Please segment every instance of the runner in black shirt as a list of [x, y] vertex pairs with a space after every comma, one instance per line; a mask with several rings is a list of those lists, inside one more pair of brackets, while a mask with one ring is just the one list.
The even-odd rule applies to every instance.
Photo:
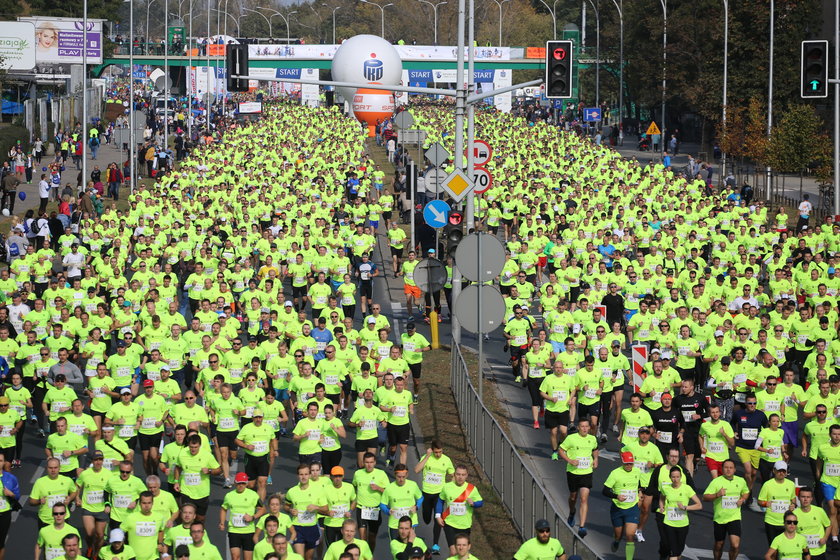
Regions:
[[681, 381], [681, 394], [676, 397], [674, 407], [680, 412], [683, 422], [683, 434], [682, 443], [685, 454], [686, 468], [691, 475], [695, 472], [695, 461], [701, 454], [699, 443], [699, 432], [704, 418], [708, 417], [708, 402], [704, 396], [696, 392], [693, 378]]

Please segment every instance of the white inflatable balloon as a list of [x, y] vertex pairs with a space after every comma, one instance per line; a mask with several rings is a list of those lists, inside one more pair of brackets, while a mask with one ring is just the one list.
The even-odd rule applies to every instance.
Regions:
[[[398, 53], [392, 44], [380, 37], [373, 35], [357, 35], [343, 42], [338, 48], [333, 58], [331, 66], [333, 81], [372, 83], [391, 85], [399, 85], [402, 75], [402, 62]], [[352, 103], [356, 88], [338, 87], [339, 91], [346, 100]]]
[[10, 212], [8, 208], [4, 208], [2, 211], [2, 215], [8, 217], [10, 214]]

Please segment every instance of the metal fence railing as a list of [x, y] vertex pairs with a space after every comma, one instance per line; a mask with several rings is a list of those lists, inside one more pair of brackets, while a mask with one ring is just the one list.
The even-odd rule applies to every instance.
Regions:
[[559, 539], [568, 555], [577, 554], [585, 560], [600, 560], [600, 556], [578, 537], [566, 523], [560, 509], [550, 496], [541, 481], [523, 461], [515, 446], [496, 420], [479, 399], [460, 349], [457, 345], [453, 345], [451, 356], [451, 384], [462, 427], [472, 452], [500, 499], [515, 526], [524, 539], [533, 537], [535, 520], [546, 518], [552, 525], [552, 535]]

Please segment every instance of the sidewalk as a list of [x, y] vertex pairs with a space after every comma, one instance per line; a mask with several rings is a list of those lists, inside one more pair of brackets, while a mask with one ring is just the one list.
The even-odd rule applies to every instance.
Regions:
[[[33, 167], [32, 183], [21, 183], [18, 188], [18, 196], [14, 208], [14, 214], [22, 218], [29, 209], [37, 210], [40, 203], [38, 188], [41, 174], [46, 173], [46, 169], [49, 163], [53, 161], [54, 154], [43, 156], [41, 164]], [[95, 160], [92, 158], [89, 149], [87, 155], [87, 173], [89, 177], [95, 166], [99, 166], [102, 171], [112, 162], [116, 163], [121, 166], [127, 157], [127, 153], [119, 149], [113, 143], [109, 145], [101, 145]], [[75, 186], [79, 171], [71, 160], [62, 174], [61, 181], [62, 188], [68, 183]], [[3, 216], [0, 220], [0, 229], [5, 233], [9, 230], [11, 219]], [[51, 201], [47, 208], [48, 213], [57, 209], [57, 204]], [[20, 201], [20, 193], [25, 193], [26, 197], [24, 201]], [[104, 202], [109, 203], [112, 199], [106, 198]]]

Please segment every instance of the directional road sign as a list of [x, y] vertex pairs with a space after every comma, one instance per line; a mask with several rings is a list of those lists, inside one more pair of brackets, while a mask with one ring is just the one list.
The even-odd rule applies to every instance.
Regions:
[[394, 124], [399, 128], [403, 130], [410, 129], [414, 123], [414, 119], [411, 113], [407, 111], [402, 111], [395, 116], [393, 120]]
[[492, 156], [492, 150], [489, 144], [482, 140], [474, 140], [472, 145], [473, 159], [473, 164], [476, 166], [485, 166], [490, 160]]
[[427, 193], [437, 194], [443, 191], [443, 183], [447, 176], [446, 171], [440, 168], [431, 168], [426, 171], [424, 175], [426, 189]]
[[441, 167], [452, 155], [438, 142], [428, 148], [424, 155], [435, 167]]
[[602, 116], [601, 109], [597, 107], [584, 108], [584, 122], [597, 122], [602, 120]]
[[451, 209], [449, 205], [442, 200], [432, 200], [424, 207], [423, 216], [426, 224], [434, 228], [442, 228], [448, 223], [448, 216]]
[[473, 189], [474, 185], [470, 179], [466, 176], [462, 170], [456, 168], [443, 182], [443, 190], [449, 194], [456, 202], [459, 202]]

